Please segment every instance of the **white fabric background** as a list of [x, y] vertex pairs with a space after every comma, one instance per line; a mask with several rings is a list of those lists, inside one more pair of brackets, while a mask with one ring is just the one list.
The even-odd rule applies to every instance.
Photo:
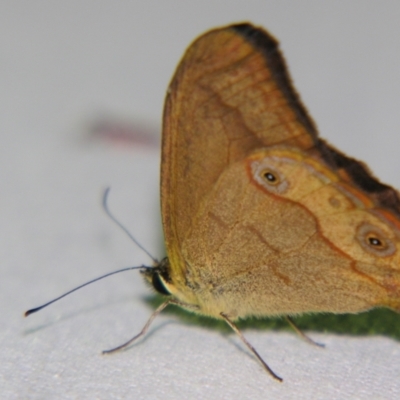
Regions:
[[347, 153], [367, 162], [382, 180], [400, 188], [400, 111], [400, 3], [396, 1], [321, 2], [317, 1], [117, 1], [20, 1], [2, 1], [0, 8], [0, 128], [1, 237], [0, 322], [0, 394], [6, 399], [107, 399], [111, 398], [182, 399], [221, 399], [400, 398], [400, 343], [385, 337], [352, 337], [310, 333], [328, 346], [323, 350], [312, 347], [291, 333], [245, 330], [245, 334], [274, 370], [286, 380], [281, 385], [271, 379], [233, 336], [182, 323], [176, 316], [162, 315], [155, 321], [146, 339], [124, 352], [102, 357], [99, 351], [119, 344], [140, 330], [153, 310], [143, 299], [150, 292], [137, 272], [125, 273], [96, 284], [25, 320], [21, 313], [95, 276], [125, 266], [150, 262], [105, 216], [100, 205], [101, 190], [111, 184], [110, 207], [122, 222], [156, 257], [163, 257], [158, 188], [159, 148], [139, 145], [117, 146], [87, 138], [88, 124], [99, 116], [108, 115], [159, 129], [164, 96], [170, 78], [185, 48], [196, 36], [213, 27], [247, 19], [268, 28], [280, 41], [298, 90], [319, 127], [322, 136]]

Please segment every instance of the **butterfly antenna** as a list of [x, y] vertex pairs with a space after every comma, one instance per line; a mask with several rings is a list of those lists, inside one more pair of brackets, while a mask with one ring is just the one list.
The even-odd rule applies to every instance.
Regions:
[[90, 284], [110, 276], [118, 273], [130, 270], [139, 269], [152, 269], [152, 267], [144, 266], [135, 266], [131, 267], [128, 267], [111, 272], [91, 280], [85, 283], [78, 286], [71, 290], [52, 300], [38, 307], [27, 310], [24, 314], [25, 317], [29, 316], [29, 315], [39, 311], [44, 308], [55, 302], [80, 289]]
[[108, 207], [108, 195], [110, 191], [110, 188], [107, 188], [104, 193], [103, 198], [103, 203], [102, 201], [103, 208], [106, 213], [111, 220], [124, 231], [129, 238], [145, 253], [150, 257], [155, 264], [157, 264], [158, 260], [154, 257], [139, 243], [122, 223], [116, 219], [116, 218], [111, 212]]

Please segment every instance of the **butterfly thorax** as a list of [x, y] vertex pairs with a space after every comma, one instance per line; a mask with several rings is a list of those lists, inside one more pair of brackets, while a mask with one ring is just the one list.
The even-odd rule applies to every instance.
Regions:
[[[187, 276], [182, 282], [182, 275], [176, 273], [176, 269], [172, 268], [169, 259], [166, 257], [152, 268], [148, 268], [142, 271], [147, 282], [149, 282], [158, 293], [165, 296], [169, 296], [173, 298], [184, 308], [209, 316], [219, 318], [221, 312], [226, 311], [224, 307], [217, 307], [212, 292], [205, 282], [201, 285], [195, 284], [196, 279], [192, 280]], [[231, 316], [236, 318], [236, 315]]]

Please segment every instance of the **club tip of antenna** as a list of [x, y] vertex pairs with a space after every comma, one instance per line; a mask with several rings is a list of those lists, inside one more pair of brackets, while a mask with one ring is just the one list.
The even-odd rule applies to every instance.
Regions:
[[24, 317], [26, 317], [39, 310], [36, 308], [33, 309], [30, 309], [24, 312]]

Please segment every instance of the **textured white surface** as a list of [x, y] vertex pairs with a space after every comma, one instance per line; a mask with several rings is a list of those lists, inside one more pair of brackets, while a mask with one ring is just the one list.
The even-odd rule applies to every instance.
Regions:
[[141, 329], [152, 310], [143, 299], [149, 291], [136, 272], [126, 273], [94, 285], [25, 320], [21, 313], [88, 279], [120, 267], [150, 262], [105, 216], [100, 206], [101, 189], [111, 184], [110, 206], [116, 215], [149, 250], [159, 257], [163, 256], [158, 197], [158, 150], [137, 146], [124, 148], [84, 141], [85, 122], [102, 113], [159, 125], [166, 86], [186, 46], [198, 35], [212, 27], [246, 19], [267, 27], [281, 42], [298, 90], [325, 138], [343, 150], [367, 162], [381, 179], [400, 188], [400, 118], [398, 110], [400, 95], [400, 2], [393, 2], [243, 1], [119, 1], [2, 1], [0, 16], [0, 72], [1, 169], [0, 224], [1, 228], [0, 331], [0, 390], [2, 398], [15, 399], [79, 398], [220, 399], [400, 398], [400, 343], [384, 337], [352, 337], [317, 334], [312, 337], [327, 344], [324, 350], [307, 345], [291, 333], [246, 330], [245, 334], [274, 370], [286, 379], [282, 385], [270, 379], [234, 337], [182, 323], [176, 316], [163, 315], [156, 320], [147, 338], [123, 353], [101, 357], [100, 350], [119, 344]]

